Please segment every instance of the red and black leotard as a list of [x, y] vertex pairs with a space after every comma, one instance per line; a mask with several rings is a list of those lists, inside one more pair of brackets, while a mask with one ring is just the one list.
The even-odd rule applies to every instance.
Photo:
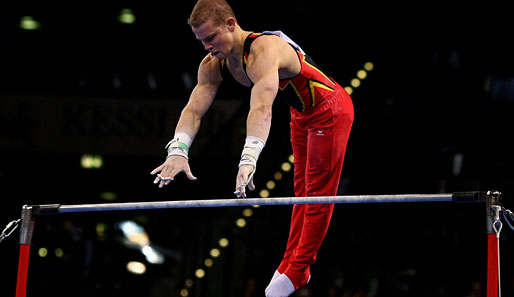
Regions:
[[[322, 102], [324, 98], [332, 93], [336, 86], [336, 82], [325, 74], [314, 62], [311, 58], [293, 45], [291, 45], [295, 50], [301, 64], [301, 70], [299, 74], [293, 77], [285, 79], [280, 79], [279, 84], [279, 96], [284, 98], [291, 106], [300, 112], [312, 109], [318, 104]], [[274, 35], [271, 33], [252, 33], [245, 39], [243, 55], [243, 68], [246, 74], [246, 66], [248, 57], [250, 53], [251, 44], [259, 37], [265, 35]], [[231, 76], [226, 64], [226, 60], [220, 61], [220, 68], [223, 79], [226, 79]]]

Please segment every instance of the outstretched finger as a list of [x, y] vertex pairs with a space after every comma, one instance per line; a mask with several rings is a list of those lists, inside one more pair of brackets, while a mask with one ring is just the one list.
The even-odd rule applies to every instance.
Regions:
[[165, 176], [164, 176], [160, 173], [156, 175], [158, 176], [157, 177], [153, 184], [155, 184], [159, 183], [159, 187], [161, 188], [165, 185], [168, 185], [173, 179], [173, 178]]
[[189, 180], [197, 180], [197, 179], [192, 173], [190, 169], [191, 168], [187, 168], [183, 170], [185, 171], [184, 172]]
[[253, 180], [253, 176], [250, 180], [250, 184], [249, 182], [248, 187], [250, 191], [254, 191], [255, 189], [255, 185]]
[[154, 175], [158, 172], [162, 171], [162, 170], [164, 166], [164, 164], [163, 164], [159, 166], [153, 170], [152, 170], [150, 174], [153, 175]]
[[245, 189], [246, 185], [238, 185], [240, 184], [236, 185], [236, 190], [234, 192], [235, 195], [239, 198], [243, 197], [244, 199], [245, 195]]
[[233, 193], [239, 198], [246, 198], [245, 187], [245, 185], [238, 185], [235, 192]]

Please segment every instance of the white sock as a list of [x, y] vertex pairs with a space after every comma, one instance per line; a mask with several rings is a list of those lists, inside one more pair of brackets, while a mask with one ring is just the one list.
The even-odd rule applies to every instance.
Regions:
[[282, 274], [278, 276], [278, 277], [271, 281], [267, 288], [265, 290], [265, 296], [268, 297], [287, 297], [292, 294], [295, 290], [294, 284], [291, 281], [285, 274]]
[[271, 283], [273, 281], [281, 275], [278, 271], [277, 269], [274, 273], [273, 278], [272, 276]]

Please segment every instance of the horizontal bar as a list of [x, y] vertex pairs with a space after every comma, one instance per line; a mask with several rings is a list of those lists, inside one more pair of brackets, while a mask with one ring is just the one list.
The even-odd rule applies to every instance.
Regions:
[[151, 202], [117, 203], [89, 204], [71, 205], [62, 205], [56, 204], [35, 206], [39, 209], [44, 210], [39, 213], [41, 214], [80, 212], [135, 210], [165, 209], [176, 208], [192, 208], [215, 207], [226, 207], [249, 206], [260, 205], [264, 206], [269, 205], [319, 204], [333, 203], [338, 204], [369, 203], [389, 203], [412, 202], [453, 202], [453, 194], [408, 194], [406, 195], [396, 194], [394, 195], [369, 195], [347, 196], [329, 196], [307, 197], [291, 197], [269, 198], [241, 198], [225, 199], [203, 200], [189, 200], [173, 201]]

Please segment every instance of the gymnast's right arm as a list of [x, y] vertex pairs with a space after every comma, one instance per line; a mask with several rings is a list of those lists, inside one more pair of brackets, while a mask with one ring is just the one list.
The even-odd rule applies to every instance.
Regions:
[[198, 132], [202, 118], [210, 107], [216, 95], [217, 91], [222, 79], [219, 69], [219, 61], [211, 55], [207, 55], [201, 63], [198, 72], [198, 82], [191, 94], [189, 101], [182, 111], [177, 125], [175, 131], [175, 136], [167, 145], [168, 156], [164, 163], [154, 169], [151, 173], [153, 175], [158, 174], [153, 184], [159, 184], [159, 188], [169, 184], [179, 172], [184, 172], [190, 180], [196, 180], [190, 169], [188, 161], [188, 151], [194, 138]]

